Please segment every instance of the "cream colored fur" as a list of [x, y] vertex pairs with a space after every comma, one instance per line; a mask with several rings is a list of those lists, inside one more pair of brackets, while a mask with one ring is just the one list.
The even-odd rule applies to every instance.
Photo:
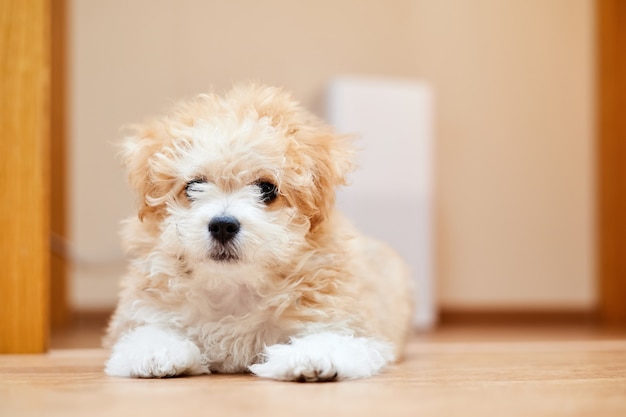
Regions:
[[[132, 260], [116, 311], [110, 323], [106, 343], [113, 348], [105, 372], [116, 376], [157, 377], [215, 372], [252, 372], [263, 377], [286, 380], [318, 381], [362, 377], [376, 374], [388, 363], [400, 357], [410, 325], [411, 293], [405, 264], [390, 247], [360, 234], [334, 207], [335, 188], [345, 183], [345, 176], [352, 168], [349, 140], [337, 134], [279, 89], [249, 85], [235, 87], [225, 95], [201, 95], [176, 105], [170, 114], [136, 127], [124, 145], [123, 156], [131, 184], [138, 194], [139, 215], [124, 222], [123, 240]], [[209, 231], [209, 223], [220, 215], [236, 219], [241, 227], [232, 241], [222, 245]], [[275, 199], [264, 203], [261, 182], [276, 185], [278, 192]], [[226, 253], [227, 260], [218, 257]]]

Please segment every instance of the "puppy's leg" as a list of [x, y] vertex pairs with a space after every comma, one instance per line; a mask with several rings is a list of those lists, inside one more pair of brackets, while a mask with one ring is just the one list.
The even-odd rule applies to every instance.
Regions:
[[250, 367], [251, 372], [261, 377], [280, 380], [306, 382], [316, 382], [367, 377], [379, 373], [384, 366], [394, 360], [393, 350], [390, 344], [371, 338], [352, 337], [329, 332], [324, 332], [301, 337], [293, 338], [289, 344], [279, 344], [267, 347], [264, 353], [265, 361]]
[[105, 367], [105, 373], [112, 376], [151, 378], [171, 377], [184, 374], [193, 375], [209, 373], [205, 358], [203, 358], [199, 349], [195, 344], [181, 336], [172, 330], [165, 329], [152, 325], [146, 325], [134, 329], [120, 338], [120, 339], [113, 347], [111, 355]]

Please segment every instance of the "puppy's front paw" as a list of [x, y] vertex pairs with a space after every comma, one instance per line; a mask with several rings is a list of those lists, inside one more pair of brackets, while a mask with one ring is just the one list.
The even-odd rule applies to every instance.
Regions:
[[290, 344], [268, 346], [264, 352], [265, 362], [250, 366], [250, 371], [261, 377], [280, 380], [304, 382], [320, 382], [338, 379], [346, 379], [366, 377], [377, 374], [388, 363], [394, 360], [391, 346], [383, 342], [367, 338], [357, 338], [331, 333], [321, 333], [292, 339]]
[[148, 378], [155, 378], [169, 377], [186, 374], [193, 375], [209, 373], [206, 363], [202, 356], [198, 347], [190, 341], [181, 338], [175, 333], [152, 326], [144, 326], [136, 329], [121, 338], [113, 348], [112, 353], [105, 367], [105, 373], [112, 376]]

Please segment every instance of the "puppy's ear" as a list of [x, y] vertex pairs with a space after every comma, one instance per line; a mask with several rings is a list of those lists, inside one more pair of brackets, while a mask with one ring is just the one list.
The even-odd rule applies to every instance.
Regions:
[[164, 125], [157, 120], [144, 125], [134, 125], [130, 127], [131, 134], [122, 142], [121, 159], [127, 170], [130, 185], [139, 197], [139, 207], [138, 216], [142, 221], [148, 217], [159, 219], [165, 214], [165, 202], [171, 193], [176, 180], [175, 172], [171, 166], [171, 147], [172, 140]]
[[309, 187], [294, 187], [295, 198], [300, 209], [309, 218], [311, 233], [319, 228], [327, 219], [334, 207], [336, 187], [346, 184], [346, 175], [353, 170], [352, 158], [353, 154], [350, 137], [337, 134], [327, 127], [323, 126], [308, 133], [306, 127], [301, 130], [294, 129], [294, 136], [302, 135], [306, 136], [298, 141], [298, 146], [294, 147], [294, 159], [301, 161], [302, 165], [309, 173], [310, 183]]
[[289, 191], [285, 194], [291, 205], [298, 207], [301, 214], [308, 218], [311, 231], [315, 231], [328, 217], [334, 206], [336, 186], [346, 184], [346, 174], [352, 170], [352, 151], [350, 138], [339, 135], [321, 120], [303, 108], [289, 93], [280, 89], [252, 84], [236, 86], [230, 93], [229, 99], [248, 104], [245, 108], [254, 108], [259, 117], [268, 118], [273, 127], [284, 134], [289, 144], [286, 157], [285, 176], [282, 181]]

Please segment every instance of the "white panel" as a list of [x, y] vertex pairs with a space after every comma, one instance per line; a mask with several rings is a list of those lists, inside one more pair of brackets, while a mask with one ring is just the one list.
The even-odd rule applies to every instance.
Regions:
[[334, 80], [329, 87], [327, 105], [327, 119], [340, 133], [356, 134], [357, 160], [358, 168], [351, 178], [351, 185], [339, 191], [338, 205], [363, 232], [387, 242], [397, 249], [411, 266], [413, 279], [416, 283], [417, 308], [414, 322], [420, 328], [429, 328], [434, 324], [436, 313], [434, 290], [434, 258], [432, 190], [433, 184], [433, 95], [428, 85], [417, 81], [389, 79], [344, 77]]

